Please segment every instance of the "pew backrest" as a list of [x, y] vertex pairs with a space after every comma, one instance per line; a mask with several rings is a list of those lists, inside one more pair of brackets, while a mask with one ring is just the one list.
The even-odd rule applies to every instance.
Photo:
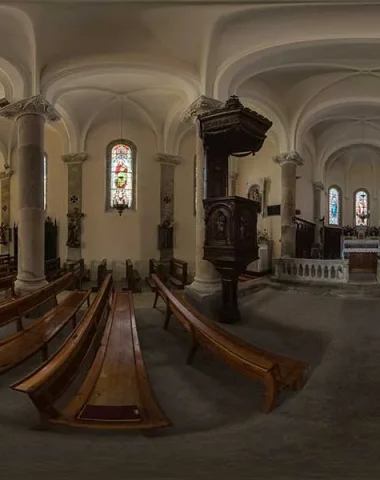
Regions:
[[99, 347], [110, 309], [110, 297], [112, 293], [112, 275], [108, 274], [93, 302], [79, 324], [49, 361], [16, 384], [12, 385], [14, 389], [28, 393], [39, 410], [54, 418], [59, 413], [54, 409], [53, 404], [69, 387], [80, 371], [80, 367], [93, 352]]
[[5, 302], [0, 305], [0, 327], [5, 325], [13, 321], [18, 321], [28, 312], [45, 303], [50, 299], [57, 296], [61, 291], [69, 289], [72, 284], [73, 284], [74, 278], [72, 273], [69, 273], [36, 291], [24, 296]]

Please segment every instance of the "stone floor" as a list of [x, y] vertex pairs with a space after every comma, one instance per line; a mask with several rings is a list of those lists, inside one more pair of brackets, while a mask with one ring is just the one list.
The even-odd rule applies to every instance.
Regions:
[[310, 364], [306, 386], [299, 394], [287, 394], [282, 397], [280, 406], [270, 415], [260, 414], [263, 387], [246, 379], [205, 352], [198, 352], [193, 366], [186, 366], [185, 359], [190, 338], [173, 319], [167, 332], [162, 329], [164, 317], [160, 311], [151, 309], [152, 293], [135, 294], [136, 314], [141, 345], [152, 386], [160, 403], [173, 425], [151, 437], [136, 433], [116, 433], [80, 432], [63, 429], [43, 432], [33, 429], [37, 422], [36, 412], [26, 396], [8, 389], [8, 385], [39, 364], [38, 357], [0, 378], [0, 479], [7, 479], [143, 479], [261, 479], [265, 478], [294, 479], [332, 478], [337, 479], [379, 479], [380, 472], [380, 299], [336, 297], [302, 292], [298, 290], [278, 290], [269, 286], [241, 299], [242, 323], [225, 327], [258, 346], [301, 359]]

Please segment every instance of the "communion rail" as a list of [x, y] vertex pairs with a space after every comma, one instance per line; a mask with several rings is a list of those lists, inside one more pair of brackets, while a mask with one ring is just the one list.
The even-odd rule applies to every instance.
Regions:
[[301, 282], [310, 281], [332, 283], [347, 283], [349, 279], [349, 261], [339, 259], [335, 260], [315, 259], [291, 258], [278, 258], [274, 260], [274, 277], [283, 280], [299, 281]]

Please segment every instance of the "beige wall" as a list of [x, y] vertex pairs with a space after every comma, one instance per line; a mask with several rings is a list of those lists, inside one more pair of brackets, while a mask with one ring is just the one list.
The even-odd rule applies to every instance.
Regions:
[[[268, 138], [265, 142], [260, 152], [253, 157], [251, 156], [240, 158], [237, 161], [238, 170], [237, 187], [236, 194], [246, 198], [250, 184], [258, 182], [263, 178], [269, 179], [268, 186], [268, 205], [277, 205], [281, 203], [281, 171], [279, 166], [273, 162], [273, 157], [279, 153], [276, 144]], [[281, 224], [280, 216], [272, 216], [263, 218], [260, 214], [258, 221], [258, 228], [261, 230], [266, 229], [270, 237], [273, 241], [273, 256], [280, 256], [280, 250]]]

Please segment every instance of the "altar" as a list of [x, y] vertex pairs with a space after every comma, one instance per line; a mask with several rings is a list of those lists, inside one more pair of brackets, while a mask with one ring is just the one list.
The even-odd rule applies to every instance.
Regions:
[[349, 273], [376, 273], [377, 269], [377, 259], [380, 252], [380, 238], [368, 239], [359, 239], [355, 238], [351, 239], [343, 238], [342, 259], [349, 259]]

